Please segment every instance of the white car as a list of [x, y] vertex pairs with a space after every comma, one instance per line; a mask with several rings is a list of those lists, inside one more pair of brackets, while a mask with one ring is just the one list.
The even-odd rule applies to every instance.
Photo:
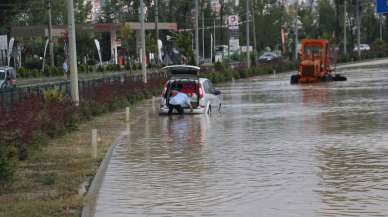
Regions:
[[[367, 44], [360, 44], [360, 51], [369, 51], [370, 50], [370, 46]], [[359, 51], [358, 50], [358, 46], [356, 45], [353, 50], [355, 52]]]
[[10, 67], [0, 67], [0, 88], [11, 88], [16, 86], [16, 71], [14, 68]]
[[[163, 91], [161, 96], [159, 114], [168, 114], [169, 108], [169, 99], [172, 90], [177, 90], [188, 95], [190, 97], [191, 103], [193, 109], [191, 112], [189, 107], [184, 108], [184, 113], [199, 114], [210, 114], [212, 111], [221, 109], [221, 92], [215, 89], [211, 81], [205, 78], [199, 78], [199, 72], [200, 68], [196, 66], [184, 65], [173, 65], [162, 68], [169, 71], [172, 77], [165, 83]], [[173, 112], [176, 113], [175, 109]]]

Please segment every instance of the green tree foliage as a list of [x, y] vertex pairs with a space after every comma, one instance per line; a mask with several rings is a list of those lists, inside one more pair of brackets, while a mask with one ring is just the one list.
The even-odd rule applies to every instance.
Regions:
[[[47, 0], [1, 0], [0, 7], [1, 11], [0, 16], [0, 31], [7, 32], [11, 26], [22, 25], [38, 25], [47, 24], [48, 19]], [[53, 25], [62, 25], [67, 23], [67, 6], [65, 0], [51, 0], [52, 4], [52, 21]], [[75, 17], [76, 23], [84, 23], [90, 17], [91, 9], [91, 4], [89, 1], [79, 0], [75, 0]]]
[[189, 62], [192, 63], [194, 62], [194, 52], [192, 48], [192, 35], [188, 33], [180, 33], [176, 35], [176, 44], [182, 54], [187, 57]]
[[336, 22], [335, 9], [332, 4], [330, 0], [319, 0], [318, 3], [318, 27], [319, 35], [324, 38], [329, 39], [333, 39], [334, 37]]

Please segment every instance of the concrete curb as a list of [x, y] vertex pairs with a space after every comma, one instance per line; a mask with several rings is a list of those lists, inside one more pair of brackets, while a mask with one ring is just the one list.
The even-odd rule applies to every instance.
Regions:
[[115, 148], [119, 143], [126, 135], [125, 134], [121, 134], [109, 148], [105, 156], [98, 169], [96, 174], [93, 179], [92, 183], [90, 185], [86, 195], [83, 199], [83, 203], [84, 205], [82, 209], [81, 217], [93, 217], [95, 216], [96, 208], [96, 204], [98, 196], [99, 191], [101, 187], [106, 171], [112, 156], [113, 152]]

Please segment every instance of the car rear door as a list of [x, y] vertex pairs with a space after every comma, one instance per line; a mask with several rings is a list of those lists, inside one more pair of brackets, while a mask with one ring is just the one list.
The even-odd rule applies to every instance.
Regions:
[[211, 81], [206, 79], [204, 82], [204, 86], [206, 97], [210, 103], [213, 109], [217, 109], [220, 104], [220, 98], [217, 94], [216, 96], [216, 91]]

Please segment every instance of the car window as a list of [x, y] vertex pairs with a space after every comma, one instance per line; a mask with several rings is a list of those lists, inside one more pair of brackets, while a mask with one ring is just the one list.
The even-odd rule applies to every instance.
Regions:
[[0, 71], [0, 80], [4, 80], [5, 78], [5, 72], [4, 71]]
[[208, 84], [210, 93], [214, 93], [215, 91], [215, 89], [211, 81], [208, 81]]
[[205, 93], [210, 93], [209, 84], [207, 80], [203, 82], [203, 86]]

